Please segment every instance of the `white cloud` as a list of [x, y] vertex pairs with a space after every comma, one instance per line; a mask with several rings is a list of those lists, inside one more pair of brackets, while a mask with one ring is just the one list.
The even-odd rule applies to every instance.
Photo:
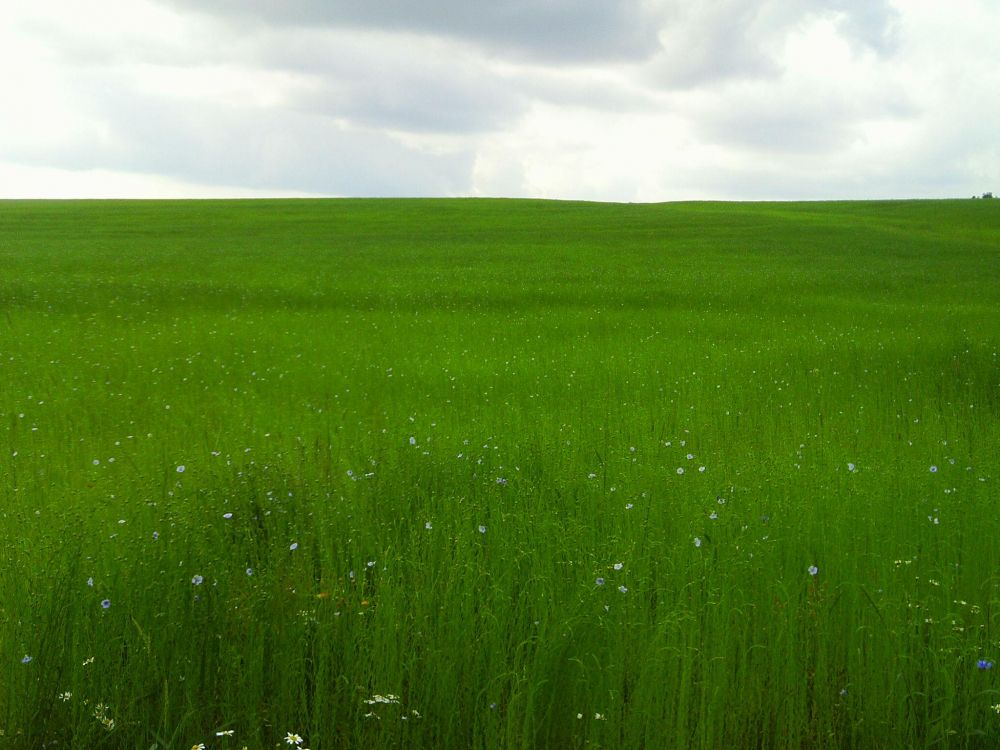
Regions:
[[[726, 0], [700, 4], [671, 0], [633, 0], [588, 6], [574, 17], [568, 0], [534, 3], [506, 0], [478, 8], [452, 0], [420, 4], [296, 1], [287, 3], [102, 0], [97, 5], [51, 0], [0, 6], [0, 65], [17, 73], [0, 82], [0, 153], [7, 195], [84, 195], [90, 183], [94, 195], [261, 194], [390, 195], [524, 195], [622, 200], [961, 196], [1000, 188], [998, 117], [1000, 7], [987, 0], [957, 0], [946, 7], [931, 0]], [[40, 181], [49, 178], [64, 184], [47, 191]]]

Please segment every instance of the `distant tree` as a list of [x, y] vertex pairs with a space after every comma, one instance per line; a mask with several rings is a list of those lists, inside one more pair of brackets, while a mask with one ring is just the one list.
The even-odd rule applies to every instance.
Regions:
[[985, 192], [982, 196], [983, 199], [991, 199], [994, 197], [993, 196], [992, 192]]

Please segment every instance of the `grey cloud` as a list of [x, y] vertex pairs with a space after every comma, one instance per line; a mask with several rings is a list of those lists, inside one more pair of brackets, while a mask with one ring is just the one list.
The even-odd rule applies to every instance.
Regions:
[[725, 2], [677, 7], [660, 35], [662, 49], [650, 63], [646, 73], [656, 83], [672, 88], [687, 88], [724, 79], [769, 77], [781, 72], [768, 49], [776, 31], [762, 19], [761, 9], [755, 4], [731, 0]]
[[872, 96], [852, 98], [841, 92], [819, 90], [811, 91], [752, 89], [741, 94], [731, 94], [722, 104], [695, 117], [699, 131], [707, 141], [770, 154], [795, 154], [808, 153], [822, 155], [845, 147], [861, 135], [864, 124], [872, 119], [905, 120], [919, 116], [919, 110], [900, 93], [888, 93], [874, 101]]
[[379, 195], [449, 195], [469, 192], [474, 154], [468, 150], [442, 154], [428, 154], [406, 146], [377, 131], [342, 127], [329, 118], [279, 110], [256, 109], [202, 103], [196, 107], [158, 99], [123, 85], [108, 85], [106, 80], [90, 89], [91, 118], [100, 121], [105, 135], [99, 140], [86, 132], [57, 145], [0, 149], [0, 158], [14, 163], [75, 169], [107, 169], [130, 172], [154, 173], [208, 185], [237, 185], [249, 188], [302, 191], [320, 194]]
[[891, 54], [897, 47], [899, 40], [899, 13], [887, 0], [830, 0], [829, 5], [831, 10], [842, 14], [840, 25], [842, 33], [850, 40], [881, 54]]
[[254, 64], [270, 69], [296, 70], [309, 76], [315, 85], [293, 97], [290, 106], [303, 111], [323, 113], [375, 127], [412, 132], [463, 133], [481, 132], [506, 127], [522, 112], [527, 102], [512, 80], [494, 73], [476, 56], [464, 56], [450, 44], [425, 39], [363, 36], [341, 32], [288, 29], [267, 34], [252, 55]]
[[323, 26], [410, 32], [465, 39], [494, 51], [533, 59], [575, 61], [619, 59], [643, 59], [657, 49], [657, 23], [652, 4], [641, 0], [579, 2], [575, 0], [499, 0], [481, 3], [464, 0], [428, 0], [418, 3], [408, 0], [287, 0], [281, 3], [270, 0], [166, 0], [174, 4], [240, 22], [256, 19], [269, 24], [305, 27]]
[[777, 58], [786, 38], [810, 18], [827, 17], [836, 19], [840, 32], [852, 43], [883, 54], [891, 54], [898, 40], [898, 12], [885, 0], [773, 0], [762, 2], [750, 0], [718, 0], [712, 3], [693, 3], [671, 0], [660, 33], [661, 50], [651, 58], [645, 70], [648, 80], [662, 87], [680, 89], [725, 81], [776, 78], [784, 72]]

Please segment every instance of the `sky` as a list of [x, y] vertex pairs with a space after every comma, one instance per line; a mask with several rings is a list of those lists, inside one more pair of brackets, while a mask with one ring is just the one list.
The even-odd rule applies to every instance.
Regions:
[[1000, 1], [990, 0], [267, 0], [0, 0], [0, 198], [181, 198], [292, 196], [497, 196], [644, 202], [675, 200], [795, 200], [966, 197], [1000, 189]]

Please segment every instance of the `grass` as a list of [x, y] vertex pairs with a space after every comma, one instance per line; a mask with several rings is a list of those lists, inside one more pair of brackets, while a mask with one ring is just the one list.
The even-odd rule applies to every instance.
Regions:
[[1000, 495], [1000, 201], [625, 205], [489, 200], [6, 203], [0, 213], [0, 748], [274, 748], [292, 731], [310, 748], [980, 748], [1000, 742], [1000, 669], [981, 669], [979, 660], [1000, 661]]

